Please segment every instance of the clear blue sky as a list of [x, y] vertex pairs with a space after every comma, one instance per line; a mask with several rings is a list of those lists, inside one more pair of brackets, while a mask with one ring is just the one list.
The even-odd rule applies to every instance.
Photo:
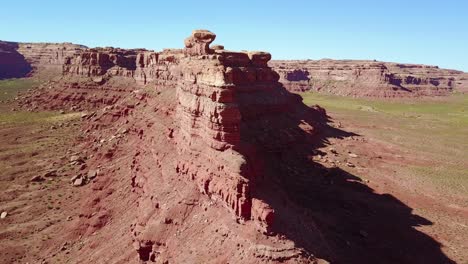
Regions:
[[31, 42], [72, 42], [92, 46], [110, 46], [128, 48], [141, 47], [158, 50], [183, 46], [183, 40], [193, 29], [202, 28], [209, 29], [218, 35], [216, 43], [225, 45], [228, 50], [265, 50], [271, 52], [275, 59], [318, 59], [323, 58], [346, 59], [374, 59], [386, 61], [421, 63], [468, 71], [468, 1], [464, 0], [380, 0], [288, 0], [278, 1], [272, 0], [190, 1], [172, 0], [160, 1], [140, 0], [114, 1], [92, 0], [69, 1], [59, 0], [5, 0], [0, 3], [0, 40]]

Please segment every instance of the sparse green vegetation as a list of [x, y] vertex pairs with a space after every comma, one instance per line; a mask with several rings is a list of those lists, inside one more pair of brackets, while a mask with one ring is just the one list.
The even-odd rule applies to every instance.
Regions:
[[14, 79], [0, 80], [0, 100], [5, 100], [12, 99], [20, 92], [22, 92], [32, 88], [38, 84], [38, 81], [33, 79], [27, 78], [22, 78], [20, 79]]
[[418, 178], [424, 181], [428, 181], [441, 190], [449, 190], [464, 194], [468, 189], [468, 132], [468, 94], [455, 94], [451, 97], [426, 100], [416, 99], [400, 99], [396, 100], [374, 99], [359, 99], [320, 94], [314, 92], [302, 93], [304, 101], [307, 105], [319, 104], [334, 116], [351, 122], [376, 139], [396, 145], [404, 151], [412, 153], [417, 157], [428, 161], [430, 165], [422, 166], [409, 166], [396, 169], [402, 174]]
[[19, 111], [15, 111], [17, 112], [0, 112], [0, 125], [15, 124], [27, 123], [44, 122], [48, 119], [54, 117], [52, 116], [57, 115], [57, 113], [51, 112], [40, 112], [34, 113], [36, 112]]
[[40, 123], [44, 124], [47, 123], [51, 123], [69, 121], [73, 119], [79, 119], [80, 113], [59, 114], [58, 112], [47, 111], [39, 112], [31, 112], [23, 111], [9, 112], [3, 111], [5, 112], [0, 112], [0, 125], [17, 124]]
[[327, 109], [351, 111], [359, 111], [371, 109], [374, 111], [397, 116], [413, 118], [425, 118], [433, 119], [444, 122], [461, 122], [464, 124], [468, 124], [468, 95], [459, 94], [455, 95], [444, 101], [438, 101], [434, 100], [428, 101], [414, 101], [410, 99], [402, 99], [398, 101], [379, 99], [372, 100], [351, 98], [320, 94], [314, 92], [302, 93], [305, 103], [309, 105], [315, 104], [319, 104]]

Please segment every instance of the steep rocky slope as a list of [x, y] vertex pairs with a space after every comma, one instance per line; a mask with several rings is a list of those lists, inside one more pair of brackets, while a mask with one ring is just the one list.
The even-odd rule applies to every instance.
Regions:
[[[210, 46], [216, 36], [211, 32], [197, 29], [185, 42], [184, 49], [170, 49], [159, 52], [144, 50], [123, 50], [110, 48], [80, 49], [64, 57], [61, 77], [43, 83], [41, 87], [19, 97], [18, 102], [24, 108], [32, 111], [41, 110], [81, 111], [81, 132], [65, 160], [75, 169], [70, 181], [80, 199], [67, 206], [67, 221], [59, 222], [46, 231], [55, 237], [37, 246], [36, 255], [26, 256], [23, 262], [76, 263], [328, 263], [324, 259], [336, 263], [451, 263], [434, 240], [412, 227], [425, 222], [412, 213], [411, 209], [390, 195], [378, 194], [359, 179], [335, 166], [326, 166], [315, 161], [317, 156], [323, 157], [327, 155], [318, 149], [334, 138], [362, 144], [358, 136], [330, 126], [324, 108], [304, 106], [300, 96], [290, 93], [279, 81], [280, 76], [269, 66], [270, 54], [263, 52], [236, 52], [224, 50], [222, 46]], [[427, 254], [413, 254], [418, 250]]]
[[[22, 98], [21, 103], [26, 109], [45, 109], [86, 110], [91, 112], [85, 116], [84, 131], [85, 137], [80, 147], [86, 158], [87, 169], [99, 172], [99, 176], [91, 178], [85, 174], [74, 179], [77, 185], [90, 182], [77, 219], [67, 227], [66, 241], [82, 239], [100, 249], [69, 255], [79, 262], [119, 262], [148, 261], [177, 263], [197, 262], [242, 262], [251, 263], [279, 261], [297, 263], [307, 263], [319, 261], [313, 254], [295, 243], [313, 244], [324, 249], [327, 243], [311, 230], [307, 240], [295, 240], [296, 230], [289, 227], [296, 221], [288, 218], [304, 214], [301, 209], [295, 208], [288, 191], [282, 190], [282, 182], [288, 182], [288, 173], [305, 174], [313, 171], [297, 167], [307, 161], [308, 146], [325, 117], [322, 108], [313, 109], [302, 104], [300, 97], [286, 91], [278, 81], [279, 75], [266, 65], [272, 56], [264, 52], [234, 52], [208, 46], [216, 36], [208, 31], [195, 31], [185, 42], [185, 49], [156, 52], [143, 50], [135, 51], [123, 51], [112, 49], [85, 49], [64, 59], [62, 80], [49, 83]], [[52, 259], [66, 256], [51, 250]], [[181, 253], [178, 248], [188, 249]]]
[[312, 60], [296, 61], [273, 61], [269, 63], [281, 76], [280, 80], [289, 91], [307, 91], [312, 90], [316, 91], [348, 96], [395, 97], [432, 96], [447, 95], [456, 90], [464, 91], [466, 84], [463, 79], [464, 72], [453, 70], [441, 69], [436, 66], [432, 66], [412, 64], [404, 64], [370, 61], [338, 60], [330, 60], [326, 59], [316, 61]]

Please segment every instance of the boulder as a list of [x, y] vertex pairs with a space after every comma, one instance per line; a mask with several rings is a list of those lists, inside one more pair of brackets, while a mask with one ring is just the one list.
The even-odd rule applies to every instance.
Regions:
[[87, 178], [91, 180], [92, 179], [96, 178], [98, 176], [99, 170], [89, 170], [87, 174]]
[[5, 211], [3, 211], [0, 215], [0, 219], [3, 219], [7, 217], [8, 213]]
[[80, 177], [76, 178], [73, 182], [73, 186], [77, 187], [80, 186], [84, 185], [85, 183], [85, 179], [83, 177]]
[[45, 178], [39, 175], [35, 175], [37, 176], [34, 176], [31, 178], [31, 182], [40, 182], [45, 181]]

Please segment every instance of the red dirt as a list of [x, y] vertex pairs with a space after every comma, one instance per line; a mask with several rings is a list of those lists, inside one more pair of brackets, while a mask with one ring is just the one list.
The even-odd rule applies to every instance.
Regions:
[[[33, 175], [21, 171], [16, 175], [2, 175], [1, 180], [8, 179], [12, 182], [1, 196], [2, 206], [12, 213], [0, 222], [12, 230], [0, 233], [9, 246], [0, 250], [0, 257], [10, 262], [86, 263], [326, 263], [325, 259], [334, 263], [452, 263], [466, 259], [466, 254], [452, 250], [442, 250], [440, 241], [456, 241], [450, 232], [461, 230], [448, 226], [431, 228], [432, 222], [414, 212], [412, 208], [429, 208], [449, 219], [466, 218], [466, 211], [445, 206], [443, 202], [407, 193], [407, 187], [395, 180], [392, 167], [412, 163], [424, 163], [418, 157], [408, 156], [403, 163], [396, 157], [404, 155], [390, 145], [353, 133], [357, 128], [345, 123], [345, 129], [331, 126], [324, 110], [319, 107], [309, 108], [302, 103], [299, 97], [286, 91], [278, 82], [279, 76], [266, 65], [271, 56], [267, 53], [241, 53], [210, 49], [209, 44], [214, 38], [211, 32], [197, 31], [185, 42], [186, 49], [160, 52], [143, 51], [136, 55], [136, 70], [124, 63], [122, 57], [135, 55], [113, 50], [92, 50], [76, 54], [65, 62], [63, 77], [21, 97], [19, 103], [25, 109], [36, 111], [48, 110], [85, 111], [78, 127], [71, 125], [66, 133], [73, 138], [52, 149], [50, 144], [38, 157], [14, 156], [19, 161], [41, 161], [47, 154], [55, 169], [73, 163], [65, 169], [56, 188], [48, 190], [51, 195], [67, 194], [70, 199], [52, 214], [45, 207], [24, 221], [24, 208], [14, 204], [22, 200], [12, 199]], [[25, 189], [32, 197], [26, 204], [35, 204], [43, 198], [45, 183], [37, 183], [38, 189]], [[43, 224], [51, 227], [28, 232], [24, 245], [22, 221], [34, 229]], [[73, 187], [68, 178], [80, 174], [83, 186]], [[102, 61], [83, 60], [101, 52], [108, 55], [99, 57]], [[21, 140], [32, 136], [21, 129], [15, 132]], [[348, 150], [360, 155], [349, 166]], [[10, 148], [14, 143], [6, 139], [1, 144]]]

